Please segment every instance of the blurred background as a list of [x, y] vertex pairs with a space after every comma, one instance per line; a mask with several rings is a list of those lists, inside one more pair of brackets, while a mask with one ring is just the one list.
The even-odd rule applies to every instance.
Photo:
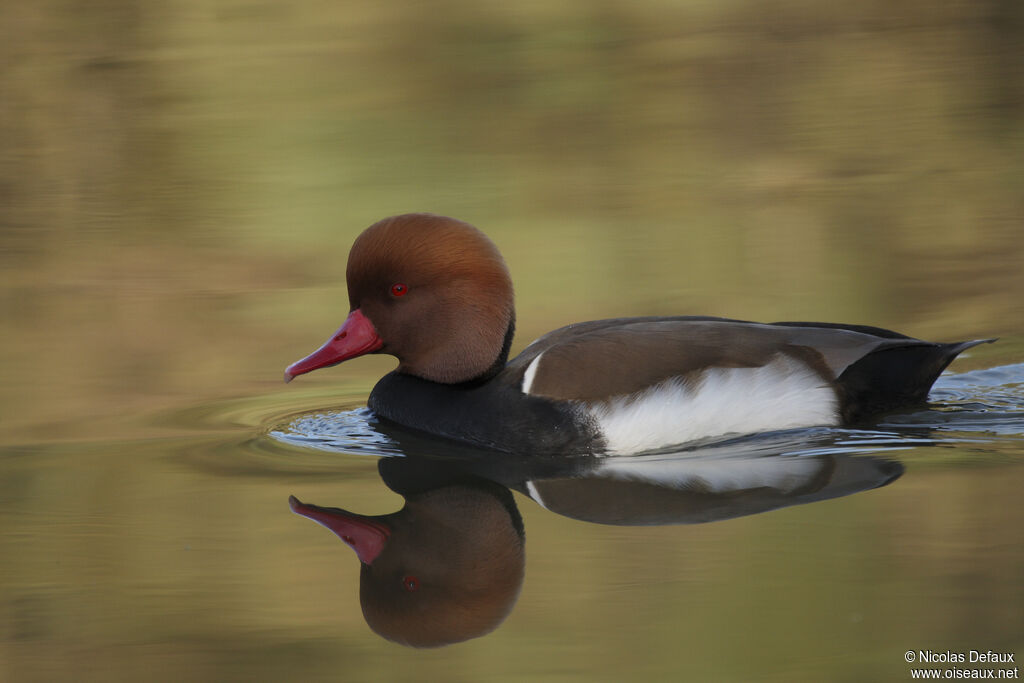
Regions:
[[[375, 357], [280, 385], [282, 369], [320, 344], [348, 312], [343, 273], [348, 247], [360, 231], [379, 217], [427, 210], [468, 220], [489, 234], [507, 258], [517, 289], [518, 349], [543, 332], [574, 321], [630, 314], [710, 314], [765, 321], [811, 319], [878, 325], [936, 341], [1000, 336], [953, 367], [959, 370], [1022, 362], [1024, 347], [1024, 3], [1012, 0], [822, 3], [805, 0], [494, 2], [173, 0], [161, 2], [43, 0], [0, 4], [0, 370], [0, 678], [7, 680], [162, 678], [248, 680], [268, 674], [339, 680], [420, 680], [426, 667], [446, 680], [712, 677], [721, 680], [883, 680], [907, 674], [901, 653], [910, 648], [1020, 646], [1021, 623], [1020, 442], [965, 480], [930, 453], [906, 455], [933, 474], [834, 505], [820, 523], [792, 511], [684, 530], [608, 531], [525, 509], [531, 558], [521, 612], [491, 638], [429, 654], [403, 652], [368, 635], [355, 606], [355, 561], [340, 544], [286, 511], [287, 494], [374, 513], [401, 505], [378, 483], [371, 458], [344, 461], [269, 443], [267, 429], [304, 409], [359, 402], [394, 361]], [[777, 599], [758, 591], [777, 581]]]

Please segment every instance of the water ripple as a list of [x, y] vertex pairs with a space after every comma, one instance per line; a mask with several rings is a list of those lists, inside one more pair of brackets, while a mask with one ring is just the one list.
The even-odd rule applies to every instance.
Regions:
[[[728, 455], [732, 453], [803, 455], [870, 453], [901, 450], [925, 446], [967, 445], [976, 450], [1006, 450], [1007, 445], [1020, 454], [1024, 440], [1024, 363], [956, 374], [945, 374], [936, 384], [930, 397], [932, 403], [924, 408], [887, 415], [884, 419], [864, 429], [814, 428], [743, 436], [691, 444], [664, 451], [679, 456]], [[322, 451], [378, 456], [400, 456], [408, 453], [409, 443], [404, 437], [401, 443], [384, 432], [371, 411], [362, 407], [349, 410], [321, 410], [293, 416], [270, 429], [267, 436], [283, 444]], [[448, 452], [459, 448], [446, 441], [419, 438], [415, 445]]]

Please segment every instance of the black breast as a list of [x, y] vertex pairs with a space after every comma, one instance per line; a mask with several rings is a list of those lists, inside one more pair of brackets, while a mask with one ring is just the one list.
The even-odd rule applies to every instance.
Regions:
[[595, 425], [571, 403], [522, 394], [517, 383], [501, 376], [486, 382], [455, 385], [440, 384], [392, 371], [379, 381], [369, 396], [368, 406], [379, 417], [404, 427], [478, 446], [504, 451], [531, 455], [591, 453], [601, 448], [602, 442]]

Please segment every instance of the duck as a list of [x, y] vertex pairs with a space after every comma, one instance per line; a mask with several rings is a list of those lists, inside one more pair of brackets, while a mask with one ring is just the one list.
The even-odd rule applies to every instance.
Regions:
[[366, 228], [351, 245], [346, 270], [349, 310], [343, 324], [317, 350], [286, 368], [285, 380], [371, 353], [396, 356], [399, 365], [376, 383], [366, 404], [379, 418], [403, 428], [486, 449], [528, 454], [619, 455], [642, 453], [730, 436], [806, 428], [855, 426], [885, 412], [923, 403], [939, 374], [963, 351], [995, 338], [937, 344], [869, 325], [814, 322], [758, 322], [706, 316], [646, 316], [604, 319], [570, 324], [540, 337], [509, 361], [516, 319], [512, 278], [496, 245], [479, 229], [459, 219], [427, 213], [408, 213], [383, 219]]

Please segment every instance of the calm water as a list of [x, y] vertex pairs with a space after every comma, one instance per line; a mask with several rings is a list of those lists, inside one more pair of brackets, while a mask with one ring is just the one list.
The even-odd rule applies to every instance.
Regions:
[[[817, 681], [910, 680], [906, 650], [1011, 652], [1024, 658], [1024, 169], [1024, 20], [1015, 2], [822, 5], [799, 2], [532, 4], [489, 5], [452, 0], [439, 9], [411, 2], [347, 5], [176, 0], [153, 4], [6, 3], [0, 10], [0, 275], [4, 334], [0, 338], [0, 680], [634, 680]], [[759, 320], [814, 319], [878, 325], [939, 341], [1000, 336], [1000, 342], [970, 350], [937, 384], [928, 406], [889, 416], [865, 430], [803, 430], [594, 465], [493, 461], [384, 433], [362, 407], [373, 382], [393, 366], [389, 358], [365, 358], [283, 385], [281, 370], [321, 342], [345, 315], [344, 262], [351, 240], [377, 218], [414, 209], [467, 219], [489, 233], [506, 256], [517, 288], [518, 349], [547, 330], [577, 320], [628, 314], [709, 314]], [[455, 468], [513, 487], [526, 531], [526, 563], [519, 600], [492, 634], [435, 651], [406, 650], [372, 634], [359, 612], [359, 563], [341, 540], [289, 511], [288, 497], [371, 515], [398, 511], [408, 484]], [[770, 479], [785, 493], [692, 500], [692, 490], [712, 480], [725, 492]]]

